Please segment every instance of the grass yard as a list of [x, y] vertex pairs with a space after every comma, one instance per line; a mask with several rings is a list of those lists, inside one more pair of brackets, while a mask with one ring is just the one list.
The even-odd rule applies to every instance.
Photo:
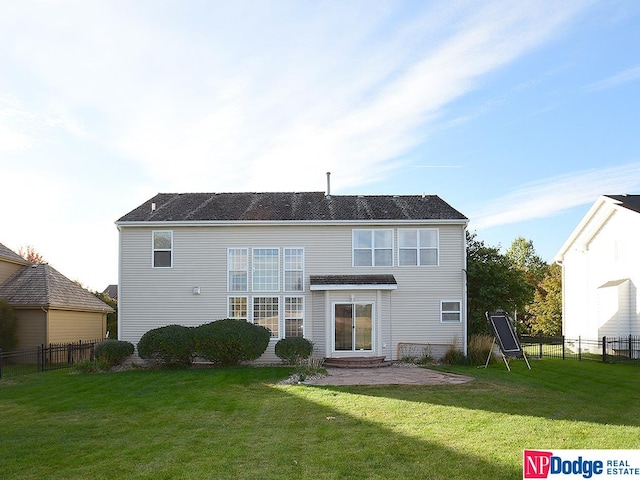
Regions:
[[55, 478], [74, 479], [200, 479], [223, 478], [254, 479], [521, 479], [523, 448], [556, 449], [588, 448], [640, 449], [640, 367], [560, 360], [537, 360], [528, 371], [523, 361], [511, 361], [511, 374], [500, 364], [484, 369], [460, 367], [446, 369], [475, 377], [471, 383], [453, 386], [381, 386], [325, 387], [276, 385], [292, 371], [287, 368], [237, 368], [177, 371], [137, 371], [80, 375], [62, 371], [35, 374], [0, 383], [0, 478], [5, 479]]

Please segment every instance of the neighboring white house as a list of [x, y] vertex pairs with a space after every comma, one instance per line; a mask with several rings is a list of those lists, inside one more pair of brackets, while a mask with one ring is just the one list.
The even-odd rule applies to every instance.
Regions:
[[596, 201], [559, 251], [554, 260], [562, 265], [563, 289], [563, 332], [566, 337], [576, 339], [580, 336], [586, 339], [599, 339], [605, 336], [615, 337], [640, 334], [640, 316], [638, 310], [638, 286], [640, 282], [640, 249], [637, 244], [640, 237], [640, 195], [603, 195]]
[[396, 360], [400, 343], [432, 344], [434, 356], [444, 353], [446, 346], [454, 343], [466, 353], [466, 253], [465, 232], [468, 219], [437, 196], [352, 196], [326, 195], [321, 192], [296, 193], [217, 193], [158, 194], [115, 222], [119, 231], [119, 339], [136, 343], [147, 330], [171, 324], [195, 326], [224, 318], [242, 319], [268, 327], [273, 338], [261, 361], [276, 361], [273, 348], [277, 340], [286, 336], [303, 336], [314, 342], [317, 357], [381, 356]]

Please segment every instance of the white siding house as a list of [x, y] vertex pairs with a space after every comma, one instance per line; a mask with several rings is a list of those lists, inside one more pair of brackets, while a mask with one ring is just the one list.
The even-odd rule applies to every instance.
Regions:
[[278, 339], [301, 334], [315, 344], [315, 355], [327, 358], [358, 356], [383, 356], [388, 360], [397, 359], [399, 343], [446, 345], [454, 343], [466, 353], [465, 231], [468, 219], [437, 196], [328, 196], [321, 192], [285, 193], [159, 194], [116, 221], [119, 232], [119, 338], [135, 344], [147, 330], [171, 324], [194, 326], [224, 318], [239, 318], [268, 327], [273, 339], [260, 361], [277, 361], [272, 348]]
[[637, 245], [640, 237], [640, 195], [606, 195], [599, 197], [562, 247], [555, 259], [562, 266], [563, 284], [563, 334], [569, 338], [599, 339], [605, 336], [617, 337], [631, 335], [640, 335], [640, 320], [637, 287], [640, 281], [640, 250]]

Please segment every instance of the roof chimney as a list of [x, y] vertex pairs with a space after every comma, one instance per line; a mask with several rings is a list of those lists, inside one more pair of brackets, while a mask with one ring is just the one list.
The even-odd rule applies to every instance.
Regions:
[[331, 172], [328, 172], [326, 173], [327, 177], [327, 186], [326, 197], [327, 199], [331, 199], [331, 195], [330, 180]]

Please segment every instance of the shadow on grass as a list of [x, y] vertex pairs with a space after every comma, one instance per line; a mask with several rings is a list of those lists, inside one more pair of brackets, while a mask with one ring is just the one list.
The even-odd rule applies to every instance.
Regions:
[[507, 371], [503, 364], [494, 364], [485, 369], [481, 367], [442, 367], [437, 370], [475, 377], [474, 381], [458, 385], [413, 386], [409, 385], [318, 387], [335, 391], [356, 393], [370, 396], [392, 398], [400, 400], [514, 415], [534, 416], [554, 420], [566, 420], [590, 422], [606, 425], [640, 426], [640, 404], [637, 400], [637, 393], [640, 389], [640, 368], [632, 365], [615, 365], [572, 360], [530, 360], [533, 369], [528, 370], [523, 361], [511, 361], [511, 372]]
[[289, 369], [238, 368], [194, 371], [144, 371], [89, 375], [50, 374], [20, 384], [3, 386], [0, 407], [9, 414], [3, 421], [2, 437], [12, 441], [3, 443], [3, 479], [45, 477], [54, 470], [58, 478], [125, 478], [129, 479], [186, 478], [301, 479], [361, 479], [420, 478], [424, 479], [519, 478], [521, 471], [518, 461], [520, 452], [506, 459], [456, 448], [453, 439], [431, 439], [427, 426], [413, 421], [402, 412], [391, 413], [374, 405], [383, 403], [371, 396], [371, 407], [360, 403], [358, 395], [340, 391], [313, 389], [303, 386], [275, 386], [276, 381], [288, 375]]

